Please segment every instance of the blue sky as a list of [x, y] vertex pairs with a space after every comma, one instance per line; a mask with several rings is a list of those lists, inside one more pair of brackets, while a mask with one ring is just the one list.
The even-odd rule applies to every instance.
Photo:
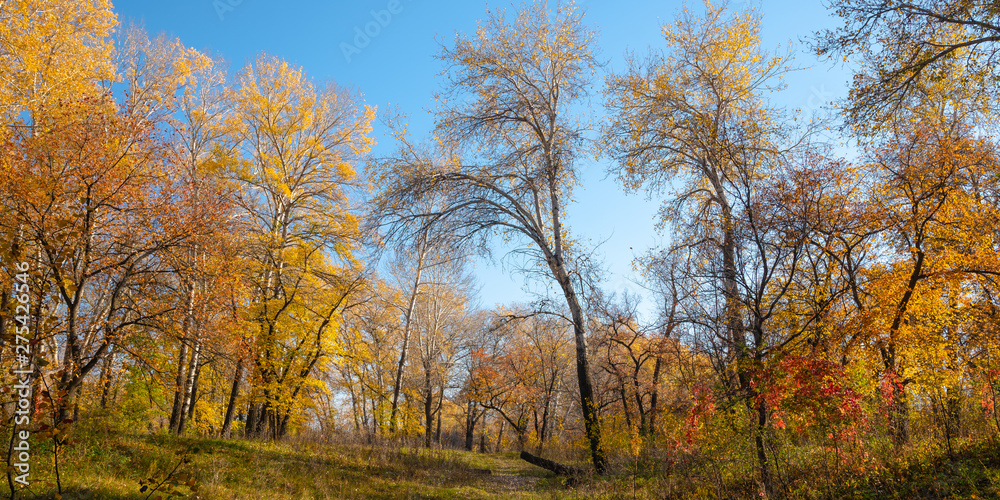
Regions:
[[[394, 105], [409, 116], [410, 132], [418, 139], [432, 128], [433, 93], [441, 87], [441, 66], [435, 58], [441, 43], [451, 43], [456, 32], [472, 33], [488, 8], [517, 9], [522, 2], [387, 0], [320, 0], [281, 2], [258, 0], [120, 0], [114, 4], [121, 23], [141, 22], [152, 35], [161, 32], [178, 37], [187, 45], [227, 60], [233, 73], [261, 52], [278, 56], [300, 66], [316, 81], [330, 80], [359, 90], [367, 103], [383, 110]], [[575, 203], [569, 208], [569, 225], [577, 238], [594, 243], [605, 241], [599, 250], [609, 274], [608, 289], [638, 289], [632, 269], [632, 259], [662, 241], [665, 235], [657, 235], [654, 228], [658, 199], [650, 200], [643, 194], [627, 195], [606, 172], [611, 160], [603, 159], [579, 164], [581, 185], [576, 191]], [[763, 47], [792, 46], [797, 49], [794, 65], [803, 68], [786, 78], [787, 88], [774, 98], [776, 104], [808, 114], [819, 110], [824, 102], [844, 96], [850, 75], [847, 69], [817, 60], [799, 40], [838, 22], [819, 0], [777, 0], [761, 3]], [[662, 48], [661, 25], [672, 21], [684, 4], [680, 1], [618, 0], [614, 1], [580, 0], [576, 3], [586, 11], [585, 22], [599, 33], [600, 58], [609, 61], [608, 71], [622, 70], [625, 51], [640, 53]], [[526, 300], [523, 277], [511, 277], [509, 267], [483, 261], [476, 264], [483, 306]], [[364, 47], [345, 56], [344, 44], [352, 44], [365, 25], [376, 21], [372, 13], [382, 11], [378, 33]], [[377, 127], [374, 154], [387, 154], [393, 147]], [[593, 98], [595, 124], [602, 118], [599, 77]], [[730, 7], [743, 8], [747, 2], [732, 1]], [[693, 9], [701, 8], [700, 1], [688, 2]]]

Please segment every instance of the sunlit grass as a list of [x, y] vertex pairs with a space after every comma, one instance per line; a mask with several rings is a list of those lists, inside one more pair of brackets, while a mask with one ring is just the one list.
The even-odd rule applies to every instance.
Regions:
[[[747, 474], [736, 474], [739, 465], [706, 456], [686, 456], [672, 469], [665, 469], [659, 454], [644, 453], [630, 462], [621, 457], [611, 475], [568, 480], [521, 461], [516, 453], [482, 453], [402, 447], [384, 442], [375, 446], [343, 443], [271, 442], [185, 437], [100, 429], [82, 424], [71, 430], [73, 444], [62, 451], [60, 465], [63, 499], [82, 498], [115, 500], [155, 498], [248, 499], [252, 500], [385, 498], [390, 499], [575, 499], [660, 498], [695, 499], [760, 497], [754, 480]], [[784, 498], [824, 499], [829, 498], [920, 498], [929, 491], [937, 498], [1000, 498], [1000, 449], [988, 442], [963, 443], [952, 458], [939, 449], [913, 446], [893, 456], [888, 454], [869, 470], [839, 471], [832, 482], [821, 458], [823, 449], [785, 447], [780, 481]], [[39, 442], [33, 445], [32, 488], [18, 498], [41, 499], [56, 498], [51, 443]], [[194, 487], [179, 484], [172, 492], [164, 488], [151, 490], [166, 478], [182, 484], [190, 478]]]

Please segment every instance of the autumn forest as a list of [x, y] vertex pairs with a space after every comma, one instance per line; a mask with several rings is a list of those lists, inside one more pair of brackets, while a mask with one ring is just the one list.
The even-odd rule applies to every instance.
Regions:
[[[750, 3], [679, 5], [655, 44], [627, 55], [625, 67], [609, 67], [586, 9], [572, 3], [536, 0], [483, 11], [476, 31], [448, 33], [432, 61], [440, 71], [439, 92], [428, 96], [433, 131], [414, 133], [406, 111], [366, 103], [363, 89], [310, 77], [308, 69], [267, 53], [236, 67], [179, 39], [121, 22], [109, 0], [0, 0], [0, 392], [0, 431], [6, 464], [0, 495], [13, 498], [691, 498], [1000, 498], [1000, 187], [1000, 4], [986, 0], [832, 0], [826, 9], [836, 28], [804, 34], [796, 48], [766, 46], [759, 33], [768, 20]], [[664, 244], [633, 257], [641, 293], [615, 287], [595, 243], [578, 236], [567, 213], [594, 164], [620, 189], [657, 205], [656, 228]], [[828, 103], [829, 117], [777, 104], [787, 76], [797, 70], [793, 51], [807, 51], [853, 72], [848, 96]], [[507, 269], [532, 287], [531, 299], [484, 305], [476, 261], [507, 258]]]

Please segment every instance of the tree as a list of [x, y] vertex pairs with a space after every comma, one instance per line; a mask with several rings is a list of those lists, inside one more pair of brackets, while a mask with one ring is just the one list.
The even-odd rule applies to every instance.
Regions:
[[[571, 117], [572, 107], [584, 97], [596, 63], [592, 53], [593, 33], [583, 26], [581, 14], [568, 5], [560, 5], [553, 14], [540, 1], [520, 12], [512, 23], [495, 12], [471, 39], [457, 35], [454, 47], [444, 49], [440, 58], [448, 65], [449, 85], [440, 98], [443, 107], [437, 116], [437, 132], [442, 148], [437, 158], [404, 147], [400, 156], [380, 163], [374, 183], [385, 187], [376, 199], [377, 210], [391, 220], [417, 219], [428, 225], [446, 221], [467, 241], [478, 236], [484, 243], [495, 233], [507, 241], [522, 239], [530, 244], [520, 249], [545, 268], [545, 276], [555, 281], [565, 299], [574, 327], [577, 375], [585, 426], [595, 469], [603, 474], [606, 465], [587, 352], [587, 327], [580, 297], [581, 284], [573, 268], [572, 246], [563, 221], [565, 207], [570, 198], [575, 180], [574, 160], [584, 146], [581, 125]], [[403, 210], [419, 200], [440, 196], [442, 207], [430, 212], [410, 216]], [[460, 160], [461, 153], [473, 153], [477, 161], [466, 163]]]
[[[219, 326], [233, 318], [223, 294], [243, 288], [234, 272], [241, 271], [238, 238], [241, 228], [236, 221], [234, 198], [235, 184], [226, 177], [227, 150], [232, 146], [224, 121], [230, 113], [224, 72], [220, 63], [163, 36], [150, 40], [140, 28], [125, 29], [120, 49], [119, 73], [130, 89], [124, 97], [136, 120], [152, 121], [171, 131], [172, 160], [176, 165], [175, 174], [180, 185], [177, 190], [172, 225], [191, 229], [191, 237], [175, 248], [165, 250], [159, 257], [176, 281], [172, 286], [178, 293], [163, 293], [164, 298], [176, 298], [170, 309], [180, 311], [175, 323], [165, 325], [176, 337], [178, 347], [176, 381], [169, 428], [173, 433], [183, 432], [187, 415], [193, 413], [202, 361], [202, 347], [211, 332], [222, 335], [227, 329], [210, 327]], [[226, 273], [222, 265], [227, 262], [234, 273]]]
[[881, 121], [902, 107], [912, 91], [928, 82], [951, 80], [956, 86], [971, 91], [970, 99], [986, 105], [995, 100], [997, 79], [996, 58], [1000, 50], [1000, 11], [994, 2], [976, 0], [919, 0], [899, 2], [888, 0], [836, 1], [829, 6], [845, 21], [841, 28], [819, 33], [814, 45], [820, 55], [843, 55], [845, 60], [856, 53], [861, 54], [862, 70], [855, 78], [848, 110], [850, 119], [864, 129], [877, 128]]
[[[350, 212], [345, 192], [355, 176], [352, 162], [372, 144], [368, 136], [373, 110], [361, 107], [355, 95], [332, 84], [318, 91], [302, 72], [275, 58], [260, 57], [241, 73], [240, 86], [233, 98], [241, 159], [235, 175], [243, 187], [238, 198], [253, 236], [250, 245], [255, 264], [253, 316], [259, 327], [255, 340], [251, 394], [247, 420], [247, 435], [261, 436], [266, 424], [275, 438], [283, 433], [297, 395], [317, 364], [326, 361], [330, 353], [329, 335], [339, 322], [340, 309], [348, 304], [348, 295], [364, 280], [363, 272], [353, 256], [359, 237], [357, 216]], [[238, 369], [235, 381], [243, 376]]]
[[[446, 224], [423, 226], [418, 224], [415, 228], [404, 224], [388, 228], [387, 239], [396, 241], [395, 259], [391, 273], [395, 278], [398, 288], [403, 291], [403, 302], [397, 305], [402, 316], [402, 338], [394, 376], [389, 426], [390, 431], [395, 431], [403, 375], [415, 322], [415, 312], [426, 287], [435, 283], [428, 283], [427, 273], [433, 273], [440, 267], [448, 268], [462, 263], [466, 257]], [[423, 204], [415, 205], [412, 209], [413, 213], [435, 210], [433, 199]], [[379, 217], [374, 215], [369, 218], [370, 223], [378, 224]]]
[[763, 208], [765, 179], [776, 179], [784, 167], [784, 155], [777, 143], [788, 133], [774, 110], [768, 108], [762, 94], [774, 86], [786, 70], [787, 56], [773, 56], [760, 48], [759, 17], [752, 11], [728, 15], [725, 5], [716, 6], [706, 1], [703, 17], [684, 11], [674, 25], [663, 28], [669, 53], [652, 53], [644, 62], [631, 58], [626, 72], [608, 77], [606, 96], [612, 119], [605, 128], [603, 142], [617, 161], [615, 169], [622, 183], [630, 189], [664, 190], [677, 176], [686, 182], [670, 203], [661, 208], [661, 223], [674, 222], [683, 238], [674, 245], [697, 254], [695, 262], [703, 263], [700, 275], [709, 279], [702, 290], [718, 293], [718, 301], [706, 297], [707, 304], [718, 304], [719, 311], [706, 311], [724, 348], [727, 385], [736, 386], [756, 419], [756, 445], [762, 480], [769, 494], [773, 487], [764, 440], [767, 413], [751, 380], [769, 350], [762, 322], [772, 315], [786, 289], [790, 274], [781, 274], [794, 267], [805, 240], [793, 231], [788, 240], [772, 245], [767, 240], [787, 229], [778, 227], [760, 228], [769, 219], [754, 213]]
[[435, 414], [440, 425], [440, 413], [443, 406], [445, 389], [449, 387], [450, 379], [456, 360], [460, 356], [467, 337], [472, 328], [469, 322], [471, 317], [468, 307], [473, 291], [474, 282], [465, 269], [464, 261], [456, 258], [451, 261], [438, 261], [438, 266], [428, 269], [426, 288], [419, 306], [411, 311], [411, 318], [403, 319], [414, 324], [414, 342], [417, 352], [417, 360], [419, 364], [417, 390], [423, 406], [424, 422], [424, 445], [429, 448], [434, 434], [433, 426]]
[[364, 433], [369, 442], [389, 428], [389, 402], [391, 397], [392, 373], [398, 354], [396, 348], [399, 344], [398, 336], [401, 330], [400, 317], [392, 311], [402, 295], [398, 290], [377, 279], [372, 279], [359, 293], [359, 305], [345, 312], [343, 325], [338, 330], [338, 349], [333, 367], [336, 371], [334, 386], [349, 393], [355, 431]]
[[520, 452], [526, 450], [532, 423], [537, 441], [537, 448], [540, 453], [555, 426], [559, 396], [566, 391], [565, 372], [571, 353], [570, 346], [564, 332], [568, 325], [563, 319], [516, 309], [512, 311], [502, 308], [494, 313], [487, 340], [472, 354], [468, 396], [484, 408], [497, 414], [515, 431]]
[[[670, 55], [653, 54], [643, 64], [633, 59], [626, 73], [609, 77], [607, 97], [613, 120], [604, 132], [604, 142], [618, 162], [616, 170], [622, 183], [629, 189], [661, 189], [681, 174], [688, 184], [675, 196], [676, 203], [660, 209], [663, 222], [684, 216], [683, 209], [689, 208], [694, 223], [709, 226], [720, 233], [717, 245], [722, 256], [723, 292], [728, 305], [728, 335], [736, 342], [740, 327], [734, 301], [737, 296], [735, 214], [731, 193], [740, 167], [741, 154], [745, 152], [766, 152], [774, 150], [775, 128], [770, 110], [766, 109], [760, 95], [784, 70], [785, 58], [769, 56], [759, 48], [758, 19], [751, 13], [725, 18], [725, 8], [706, 4], [706, 14], [701, 20], [686, 12], [673, 28], [665, 28], [666, 41], [674, 53]], [[709, 238], [715, 237], [705, 230], [702, 235]]]
[[186, 239], [188, 229], [171, 224], [172, 195], [176, 186], [171, 178], [166, 146], [155, 138], [152, 124], [138, 122], [118, 111], [109, 97], [90, 101], [67, 103], [51, 112], [36, 126], [58, 126], [58, 132], [23, 140], [21, 182], [14, 192], [16, 221], [29, 237], [37, 265], [51, 281], [51, 312], [60, 316], [59, 330], [65, 340], [58, 387], [70, 401], [87, 376], [130, 325], [136, 325], [159, 313], [138, 306], [143, 287], [151, 285], [156, 269], [155, 254]]
[[[55, 2], [32, 0], [3, 3], [0, 7], [0, 54], [4, 55], [2, 65], [4, 77], [0, 85], [0, 105], [5, 126], [20, 123], [22, 112], [27, 111], [30, 128], [34, 119], [50, 105], [61, 100], [70, 101], [99, 93], [101, 82], [112, 78], [114, 71], [112, 56], [113, 46], [110, 36], [115, 27], [114, 13], [108, 0], [64, 0]], [[3, 135], [11, 131], [5, 127]]]
[[662, 359], [661, 346], [638, 322], [637, 299], [625, 293], [619, 303], [614, 295], [599, 303], [594, 319], [595, 325], [592, 330], [598, 333], [597, 348], [602, 351], [601, 367], [612, 379], [620, 408], [629, 429], [637, 429], [641, 435], [650, 435], [654, 419], [659, 370], [663, 366], [653, 367]]
[[[681, 252], [672, 252], [652, 251], [638, 262], [649, 287], [657, 301], [658, 317], [655, 328], [659, 336], [652, 343], [651, 351], [655, 360], [652, 374], [648, 426], [648, 432], [652, 436], [658, 432], [657, 421], [664, 396], [661, 392], [661, 381], [667, 371], [671, 368], [667, 363], [668, 356], [672, 353], [678, 369], [683, 372], [685, 362], [691, 357], [682, 355], [680, 339], [676, 335], [685, 319], [685, 304], [689, 302], [693, 295], [684, 289], [683, 278], [685, 263], [679, 259]], [[636, 312], [629, 312], [625, 317], [634, 319]], [[694, 379], [694, 373], [688, 373], [688, 379]], [[626, 306], [625, 311], [634, 311]]]
[[463, 354], [458, 358], [459, 374], [459, 384], [460, 390], [454, 399], [456, 404], [461, 407], [464, 415], [464, 449], [471, 452], [474, 448], [475, 429], [481, 421], [485, 424], [485, 418], [488, 410], [477, 401], [473, 392], [475, 371], [478, 366], [478, 362], [482, 359], [481, 355], [490, 343], [490, 327], [489, 312], [481, 310], [470, 319], [476, 328], [471, 330], [464, 346], [462, 346]]
[[[16, 210], [17, 201], [4, 184], [16, 181], [25, 163], [16, 155], [26, 141], [37, 140], [37, 136], [54, 132], [52, 122], [45, 128], [36, 128], [35, 123], [44, 123], [47, 110], [62, 101], [75, 101], [85, 97], [99, 95], [101, 83], [112, 78], [114, 71], [110, 35], [115, 25], [110, 3], [103, 1], [63, 1], [57, 2], [23, 1], [0, 4], [0, 71], [4, 76], [0, 82], [0, 140], [4, 146], [0, 150], [0, 193], [4, 193], [2, 203], [5, 210]], [[31, 250], [22, 241], [25, 236], [24, 228], [6, 219], [0, 228], [0, 238], [4, 243], [0, 253], [12, 262], [24, 258]], [[5, 280], [0, 296], [0, 309], [6, 310], [10, 301], [9, 282]], [[6, 314], [0, 314], [0, 331], [7, 330]]]
[[[989, 140], [976, 136], [967, 124], [953, 115], [906, 113], [891, 123], [875, 145], [868, 148], [866, 166], [875, 182], [871, 202], [872, 223], [879, 225], [886, 244], [885, 253], [896, 257], [885, 262], [872, 262], [867, 266], [868, 298], [863, 316], [870, 343], [876, 347], [883, 375], [897, 386], [891, 391], [892, 435], [899, 444], [909, 440], [909, 416], [906, 386], [917, 380], [915, 367], [904, 366], [903, 359], [920, 362], [933, 353], [942, 352], [945, 344], [961, 343], [961, 337], [948, 325], [958, 321], [956, 307], [966, 294], [962, 283], [980, 274], [991, 275], [997, 271], [997, 265], [991, 235], [976, 234], [993, 216], [996, 207], [980, 195], [983, 184], [991, 184], [990, 174], [998, 165], [995, 147]], [[930, 359], [927, 364], [941, 366], [950, 360]]]

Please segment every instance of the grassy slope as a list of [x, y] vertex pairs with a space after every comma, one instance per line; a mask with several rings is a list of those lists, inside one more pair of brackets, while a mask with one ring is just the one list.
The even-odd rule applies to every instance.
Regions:
[[924, 457], [913, 457], [905, 458], [868, 477], [857, 477], [834, 489], [835, 498], [854, 499], [987, 499], [1000, 498], [1000, 447], [993, 443], [972, 443], [957, 451], [950, 457], [942, 451], [931, 453]]
[[[64, 454], [61, 464], [64, 499], [81, 498], [116, 500], [151, 498], [253, 499], [440, 498], [444, 499], [533, 498], [661, 498], [665, 496], [706, 497], [704, 479], [648, 476], [634, 479], [627, 472], [606, 478], [586, 478], [576, 486], [567, 486], [564, 480], [519, 460], [514, 453], [482, 454], [448, 450], [384, 449], [346, 445], [323, 445], [303, 443], [271, 443], [108, 433], [84, 434]], [[933, 454], [918, 460], [911, 459], [831, 487], [813, 484], [790, 491], [792, 498], [969, 498], [1000, 498], [1000, 447], [981, 444], [958, 451], [953, 459]], [[54, 475], [51, 469], [51, 447], [39, 442], [33, 448], [32, 489], [21, 498], [54, 498]], [[197, 491], [182, 485], [173, 497], [161, 491], [140, 493], [140, 481], [155, 475], [160, 479], [177, 465], [173, 479], [195, 479]]]
[[[246, 499], [451, 498], [552, 498], [553, 489], [564, 489], [559, 479], [546, 479], [549, 474], [516, 458], [515, 454], [482, 454], [454, 451], [411, 449], [376, 449], [353, 446], [218, 440], [213, 439], [177, 438], [161, 435], [127, 435], [84, 436], [64, 453], [61, 463], [63, 498], [126, 499], [145, 499], [150, 492], [139, 494], [141, 480], [155, 476], [160, 479], [178, 465], [171, 479], [191, 477], [197, 484], [194, 494], [188, 486], [180, 486], [173, 498]], [[51, 498], [55, 492], [53, 467], [49, 463], [33, 467], [29, 498]], [[35, 448], [33, 462], [51, 461], [51, 446], [40, 445]], [[150, 498], [169, 496], [158, 490]], [[490, 469], [494, 474], [486, 474], [476, 469]]]

